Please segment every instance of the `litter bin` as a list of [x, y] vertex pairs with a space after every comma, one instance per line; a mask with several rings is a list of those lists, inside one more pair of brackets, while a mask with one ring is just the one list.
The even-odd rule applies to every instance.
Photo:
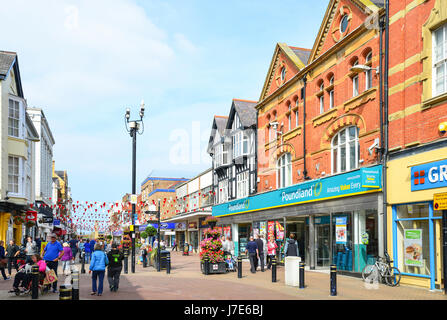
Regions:
[[169, 251], [165, 250], [161, 250], [160, 253], [160, 269], [162, 270], [166, 270], [167, 268], [167, 258]]
[[294, 286], [298, 287], [299, 285], [299, 264], [301, 261], [301, 257], [291, 256], [287, 257], [285, 257], [285, 284], [289, 286]]
[[181, 255], [189, 255], [189, 244], [185, 242], [183, 248], [183, 254]]

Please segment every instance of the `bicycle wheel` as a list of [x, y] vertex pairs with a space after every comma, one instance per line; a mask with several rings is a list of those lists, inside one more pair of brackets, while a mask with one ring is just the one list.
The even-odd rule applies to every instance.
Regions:
[[386, 284], [393, 287], [396, 286], [400, 283], [401, 278], [401, 274], [399, 270], [395, 267], [390, 267], [387, 272], [385, 276]]
[[372, 274], [378, 274], [378, 268], [375, 266], [377, 265], [367, 265], [363, 268], [362, 273], [362, 277], [364, 281], [368, 281], [372, 282], [371, 277]]

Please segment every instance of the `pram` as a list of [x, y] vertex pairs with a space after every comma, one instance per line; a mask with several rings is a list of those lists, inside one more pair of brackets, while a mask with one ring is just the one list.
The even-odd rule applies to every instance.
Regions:
[[237, 264], [235, 259], [234, 259], [232, 254], [228, 252], [226, 252], [224, 256], [225, 258], [226, 271], [228, 272], [232, 271], [233, 272], [237, 271]]

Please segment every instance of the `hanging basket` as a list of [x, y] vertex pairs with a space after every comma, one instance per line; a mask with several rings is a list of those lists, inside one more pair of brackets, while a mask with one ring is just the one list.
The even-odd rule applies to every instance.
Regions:
[[19, 225], [23, 224], [24, 222], [25, 224], [25, 219], [21, 216], [16, 216], [13, 218], [14, 224]]

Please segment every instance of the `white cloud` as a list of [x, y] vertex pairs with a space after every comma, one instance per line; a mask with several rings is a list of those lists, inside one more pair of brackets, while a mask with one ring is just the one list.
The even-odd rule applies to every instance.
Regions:
[[189, 54], [193, 54], [197, 53], [198, 49], [185, 35], [180, 33], [176, 33], [175, 35], [174, 33], [174, 38], [179, 49]]

